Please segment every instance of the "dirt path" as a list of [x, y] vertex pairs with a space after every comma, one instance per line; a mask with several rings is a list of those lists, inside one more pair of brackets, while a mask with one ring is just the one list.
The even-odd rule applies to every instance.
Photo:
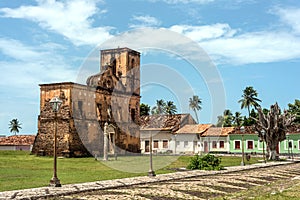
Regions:
[[154, 200], [165, 199], [169, 200], [182, 199], [211, 199], [216, 197], [220, 197], [237, 192], [249, 189], [254, 187], [263, 185], [266, 186], [276, 181], [283, 180], [289, 181], [300, 178], [300, 163], [295, 164], [257, 169], [246, 171], [237, 172], [215, 175], [204, 176], [164, 182], [152, 184], [139, 185], [114, 189], [101, 190], [87, 193], [82, 193], [74, 195], [56, 198], [60, 200], [73, 199], [81, 200], [86, 199], [92, 200], [97, 199], [149, 199]]

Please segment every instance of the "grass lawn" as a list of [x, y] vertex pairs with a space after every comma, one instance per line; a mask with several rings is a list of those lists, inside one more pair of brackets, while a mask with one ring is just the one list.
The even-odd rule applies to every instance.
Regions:
[[[109, 161], [97, 161], [93, 158], [58, 158], [58, 177], [61, 181], [62, 184], [78, 183], [121, 178], [147, 175], [149, 168], [149, 156], [140, 156], [124, 157], [120, 156], [117, 160], [110, 158]], [[53, 157], [38, 157], [23, 151], [0, 151], [0, 191], [12, 190], [47, 186], [52, 177], [53, 169]], [[153, 156], [153, 166], [156, 173], [158, 174], [174, 172], [172, 169], [177, 168], [186, 167], [191, 156]], [[221, 165], [228, 166], [240, 165], [241, 157], [235, 157], [223, 156]], [[257, 158], [251, 158], [251, 163], [257, 162]], [[247, 161], [246, 164], [250, 164]]]

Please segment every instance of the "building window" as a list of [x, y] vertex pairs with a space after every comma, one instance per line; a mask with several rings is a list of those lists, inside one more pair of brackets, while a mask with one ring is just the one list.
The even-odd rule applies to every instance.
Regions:
[[220, 148], [224, 148], [225, 144], [225, 142], [223, 141], [221, 141], [219, 142]]
[[188, 145], [188, 141], [184, 141], [184, 147], [185, 149]]
[[217, 148], [217, 142], [216, 141], [212, 141], [212, 148]]
[[153, 142], [154, 144], [153, 143], [153, 148], [158, 148], [158, 140], [154, 140]]
[[168, 148], [168, 140], [163, 140], [163, 148]]
[[78, 104], [78, 108], [80, 116], [82, 115], [83, 111], [83, 101], [79, 101], [77, 102]]
[[254, 147], [253, 142], [253, 141], [247, 141], [247, 149], [253, 149], [253, 145]]
[[149, 140], [145, 140], [145, 152], [149, 152], [150, 150], [150, 145], [148, 144], [150, 144]]
[[240, 149], [240, 141], [234, 141], [234, 146], [235, 144], [234, 148], [236, 149]]
[[176, 146], [179, 146], [180, 145], [180, 141], [176, 141]]
[[131, 109], [131, 118], [134, 123], [135, 121], [135, 109]]

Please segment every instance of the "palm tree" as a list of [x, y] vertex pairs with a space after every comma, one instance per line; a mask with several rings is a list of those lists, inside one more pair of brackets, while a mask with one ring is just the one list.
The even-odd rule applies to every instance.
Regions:
[[240, 127], [243, 123], [243, 117], [242, 117], [240, 112], [235, 112], [235, 114], [233, 118], [234, 118], [234, 122], [235, 126]]
[[164, 100], [160, 99], [161, 100], [156, 100], [156, 106], [153, 107], [151, 111], [152, 114], [163, 114], [165, 113], [165, 109], [166, 103], [165, 104]]
[[230, 127], [232, 126], [233, 118], [234, 120], [232, 112], [228, 109], [226, 109], [225, 111], [224, 109], [223, 116], [223, 121], [224, 119], [223, 123], [223, 127]]
[[173, 101], [167, 101], [166, 105], [165, 106], [165, 110], [166, 114], [172, 115], [176, 113], [177, 112], [177, 108]]
[[247, 86], [243, 91], [242, 99], [239, 100], [238, 103], [241, 103], [241, 109], [246, 108], [248, 109], [248, 113], [250, 118], [250, 107], [253, 106], [256, 108], [261, 106], [257, 103], [260, 102], [261, 102], [261, 100], [257, 98], [258, 93], [257, 92], [252, 86]]
[[222, 127], [224, 123], [224, 116], [220, 115], [218, 116], [217, 117], [218, 120], [217, 121], [216, 127]]
[[15, 136], [17, 132], [18, 133], [19, 133], [19, 129], [23, 129], [21, 127], [21, 123], [17, 120], [19, 119], [12, 119], [10, 122], [9, 126], [10, 132], [14, 132]]
[[197, 118], [197, 122], [199, 125], [199, 120], [198, 118], [197, 111], [201, 110], [202, 108], [201, 106], [202, 102], [200, 98], [196, 95], [194, 95], [190, 98], [189, 99], [189, 107], [195, 112], [196, 120]]

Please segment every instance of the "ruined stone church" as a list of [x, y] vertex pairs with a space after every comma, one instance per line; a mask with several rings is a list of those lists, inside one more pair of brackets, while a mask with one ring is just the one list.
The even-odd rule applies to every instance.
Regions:
[[40, 85], [40, 113], [38, 117], [38, 132], [33, 146], [32, 153], [39, 155], [53, 155], [54, 131], [54, 115], [49, 102], [53, 97], [57, 96], [64, 101], [57, 115], [57, 135], [58, 147], [57, 151], [58, 155], [69, 157], [94, 156], [100, 156], [103, 154], [104, 136], [104, 124], [108, 123], [110, 127], [110, 131], [107, 136], [109, 141], [109, 153], [125, 154], [131, 152], [136, 153], [140, 152], [140, 68], [140, 53], [128, 48], [118, 48], [116, 49], [100, 50], [100, 72], [87, 78], [86, 85], [79, 84], [71, 82], [53, 83]]

